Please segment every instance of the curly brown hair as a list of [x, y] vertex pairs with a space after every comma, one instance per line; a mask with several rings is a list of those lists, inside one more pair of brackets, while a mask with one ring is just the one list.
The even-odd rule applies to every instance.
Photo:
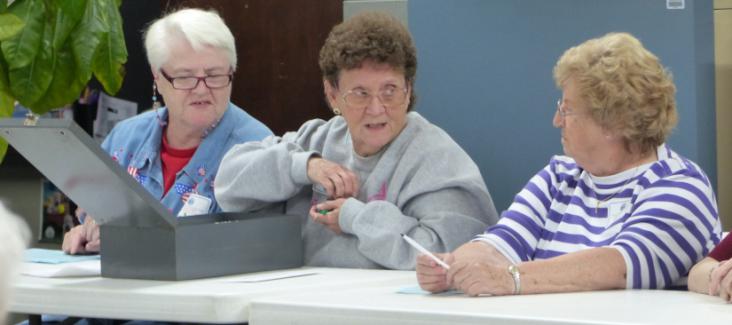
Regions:
[[417, 66], [416, 49], [410, 33], [400, 21], [388, 14], [376, 12], [366, 12], [354, 16], [333, 28], [320, 51], [319, 64], [324, 79], [337, 89], [340, 71], [359, 68], [366, 61], [382, 64], [387, 64], [397, 70], [403, 72], [408, 86], [411, 90], [408, 110], [411, 111], [416, 101], [414, 86]]
[[645, 48], [638, 39], [627, 33], [610, 33], [602, 37], [592, 39], [569, 49], [561, 56], [554, 68], [554, 80], [559, 89], [570, 77], [577, 82], [582, 97], [589, 105], [588, 110], [593, 119], [604, 128], [618, 132], [623, 138], [629, 151], [633, 147], [637, 147], [642, 152], [653, 150], [664, 142], [677, 122], [675, 95], [676, 89], [670, 72], [663, 67], [657, 57]]

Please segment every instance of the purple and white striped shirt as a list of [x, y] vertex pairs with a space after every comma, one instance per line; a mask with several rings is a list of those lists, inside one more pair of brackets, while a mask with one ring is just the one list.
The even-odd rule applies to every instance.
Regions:
[[606, 177], [593, 176], [576, 164], [574, 160], [565, 156], [554, 156], [546, 167], [533, 177], [521, 192], [517, 194], [512, 204], [496, 225], [490, 227], [475, 239], [490, 243], [512, 262], [547, 259], [560, 255], [594, 247], [613, 247], [621, 253], [627, 267], [627, 288], [663, 288], [682, 284], [691, 266], [706, 255], [722, 237], [716, 201], [709, 180], [698, 165], [670, 150], [665, 144], [657, 147], [658, 161]]

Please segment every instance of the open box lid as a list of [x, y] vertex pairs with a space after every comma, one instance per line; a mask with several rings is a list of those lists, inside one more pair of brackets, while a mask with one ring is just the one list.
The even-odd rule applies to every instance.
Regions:
[[95, 141], [72, 120], [52, 119], [40, 119], [33, 121], [20, 118], [0, 119], [0, 135], [47, 178], [51, 181], [72, 200], [81, 207], [100, 224], [105, 224], [149, 228], [174, 228], [177, 223], [176, 217], [145, 189], [101, 148]]

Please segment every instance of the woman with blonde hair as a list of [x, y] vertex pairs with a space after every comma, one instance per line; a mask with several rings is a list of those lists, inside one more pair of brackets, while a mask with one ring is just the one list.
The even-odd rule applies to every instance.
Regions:
[[710, 182], [699, 166], [670, 149], [665, 140], [677, 121], [674, 85], [670, 75], [655, 56], [634, 37], [626, 33], [613, 33], [585, 42], [566, 51], [554, 67], [554, 80], [564, 95], [557, 103], [553, 124], [561, 130], [561, 140], [566, 156], [553, 156], [548, 165], [531, 179], [496, 225], [450, 254], [440, 255], [451, 266], [448, 272], [425, 256], [418, 257], [417, 273], [419, 282], [424, 289], [435, 292], [456, 288], [470, 295], [486, 294], [503, 295], [616, 289], [666, 288], [682, 284], [691, 266], [709, 252], [719, 240], [720, 230], [716, 201]]

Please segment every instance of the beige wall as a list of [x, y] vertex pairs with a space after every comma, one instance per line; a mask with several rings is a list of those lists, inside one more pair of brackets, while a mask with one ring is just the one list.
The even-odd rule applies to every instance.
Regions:
[[732, 0], [714, 0], [714, 8], [717, 9], [732, 9]]
[[717, 106], [716, 113], [718, 185], [717, 199], [724, 230], [732, 229], [732, 0], [715, 0], [715, 10], [714, 14], [715, 26], [715, 76]]

